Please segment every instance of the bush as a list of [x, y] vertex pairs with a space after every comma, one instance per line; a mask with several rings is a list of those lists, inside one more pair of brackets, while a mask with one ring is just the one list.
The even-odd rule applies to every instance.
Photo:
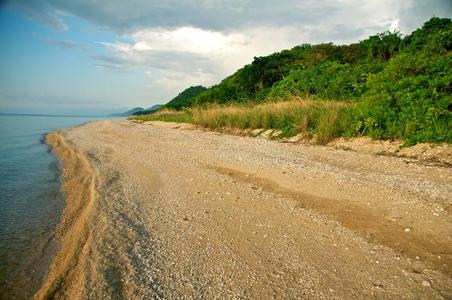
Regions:
[[[407, 43], [404, 51], [390, 61], [383, 71], [369, 79], [367, 91], [362, 95], [361, 112], [357, 126], [361, 132], [375, 138], [400, 138], [406, 140], [408, 144], [414, 144], [418, 142], [451, 142], [452, 72], [452, 53], [447, 49], [449, 41], [443, 36], [451, 36], [452, 29], [450, 21], [446, 28], [443, 22], [439, 22], [443, 28], [429, 35], [430, 42], [426, 43], [419, 43], [421, 31], [414, 32], [415, 38], [407, 37], [413, 44]], [[431, 24], [426, 23], [426, 32], [432, 32]]]

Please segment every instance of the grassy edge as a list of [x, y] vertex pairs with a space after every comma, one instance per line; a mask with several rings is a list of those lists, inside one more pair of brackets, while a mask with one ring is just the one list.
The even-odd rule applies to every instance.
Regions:
[[182, 123], [190, 123], [202, 127], [214, 130], [226, 131], [237, 130], [257, 130], [278, 132], [271, 138], [289, 138], [293, 136], [300, 135], [307, 139], [311, 139], [318, 144], [325, 144], [335, 138], [343, 136], [349, 137], [357, 133], [353, 128], [353, 119], [356, 109], [356, 104], [348, 102], [322, 101], [299, 97], [293, 97], [288, 100], [271, 102], [257, 105], [247, 104], [234, 104], [224, 105], [212, 104], [205, 106], [192, 108], [180, 111], [165, 108], [153, 114], [140, 116], [134, 116], [130, 119], [143, 122], [150, 121], [160, 121]]

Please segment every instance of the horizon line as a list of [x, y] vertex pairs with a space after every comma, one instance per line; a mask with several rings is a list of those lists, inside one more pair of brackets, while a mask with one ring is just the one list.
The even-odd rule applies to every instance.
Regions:
[[22, 113], [4, 112], [0, 112], [0, 115], [21, 116], [32, 116], [51, 117], [87, 117], [91, 118], [102, 117], [108, 117], [108, 115], [73, 115], [61, 114], [57, 114], [31, 113]]

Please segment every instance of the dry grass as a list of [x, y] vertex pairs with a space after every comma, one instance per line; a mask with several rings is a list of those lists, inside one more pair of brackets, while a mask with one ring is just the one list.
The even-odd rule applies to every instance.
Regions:
[[314, 138], [317, 143], [325, 143], [338, 136], [349, 135], [352, 131], [352, 111], [355, 105], [344, 102], [320, 101], [307, 98], [294, 97], [285, 101], [278, 101], [256, 105], [248, 104], [210, 105], [206, 107], [199, 107], [184, 111], [162, 110], [150, 116], [141, 116], [137, 119], [155, 120], [192, 123], [206, 128], [215, 129], [268, 129], [279, 130], [281, 133], [279, 137], [288, 137], [301, 134], [308, 138]]
[[192, 116], [192, 123], [212, 129], [227, 128], [252, 129], [272, 129], [281, 131], [280, 137], [288, 137], [298, 134], [302, 134], [309, 138], [314, 138], [319, 143], [325, 143], [334, 138], [351, 132], [351, 111], [355, 106], [344, 102], [320, 101], [315, 101], [311, 99], [294, 97], [288, 101], [281, 101], [251, 106], [249, 105], [234, 105], [223, 106], [215, 105], [205, 108], [196, 108], [191, 110]]

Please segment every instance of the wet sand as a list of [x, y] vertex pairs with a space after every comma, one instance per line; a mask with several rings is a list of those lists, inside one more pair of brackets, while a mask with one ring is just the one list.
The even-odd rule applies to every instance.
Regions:
[[346, 299], [379, 298], [415, 299], [419, 298], [442, 299], [452, 298], [452, 231], [450, 211], [452, 206], [452, 170], [446, 166], [426, 166], [407, 159], [332, 149], [328, 147], [286, 144], [260, 139], [233, 136], [156, 124], [143, 125], [121, 120], [90, 123], [49, 134], [46, 139], [63, 164], [63, 192], [67, 201], [57, 233], [61, 246], [54, 258], [46, 281], [36, 295], [35, 299], [52, 298], [89, 299], [134, 298], [140, 299], [159, 298], [331, 298]]

